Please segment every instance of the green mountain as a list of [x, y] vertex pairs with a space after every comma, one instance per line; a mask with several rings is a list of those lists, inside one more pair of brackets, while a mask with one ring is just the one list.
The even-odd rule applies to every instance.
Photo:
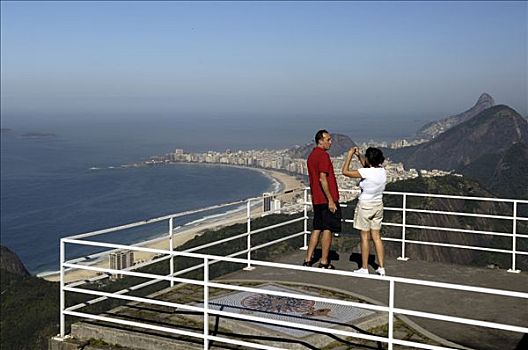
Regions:
[[504, 152], [482, 156], [459, 170], [466, 176], [476, 179], [488, 189], [499, 196], [509, 198], [528, 198], [528, 143], [516, 143]]
[[46, 281], [40, 278], [30, 276], [18, 257], [7, 248], [2, 246], [0, 272], [1, 295], [0, 310], [2, 316], [0, 322], [0, 349], [19, 349], [24, 350], [47, 349], [49, 337], [58, 333], [59, 311], [59, 284]]
[[504, 105], [498, 105], [483, 111], [472, 118], [446, 131], [431, 141], [414, 146], [393, 150], [385, 150], [389, 159], [403, 163], [406, 168], [455, 170], [467, 176], [478, 180], [497, 195], [521, 198], [526, 198], [526, 179], [525, 164], [528, 140], [528, 121], [511, 108]]

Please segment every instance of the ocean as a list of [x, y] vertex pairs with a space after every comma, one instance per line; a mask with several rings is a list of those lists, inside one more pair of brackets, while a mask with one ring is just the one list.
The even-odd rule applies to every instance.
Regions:
[[[179, 212], [257, 196], [271, 189], [275, 185], [271, 179], [254, 170], [208, 165], [178, 164], [174, 165], [134, 168], [107, 168], [144, 159], [153, 154], [162, 154], [174, 148], [170, 142], [143, 142], [121, 135], [119, 139], [102, 137], [77, 137], [77, 135], [59, 134], [55, 136], [27, 137], [20, 131], [3, 133], [1, 139], [1, 244], [16, 252], [31, 273], [35, 274], [58, 269], [59, 253], [59, 238], [66, 236], [129, 223]], [[120, 243], [129, 243], [162, 234], [164, 229], [159, 225], [147, 232], [130, 232], [118, 238]], [[183, 225], [191, 220], [200, 220], [201, 216], [195, 216], [177, 224]], [[201, 215], [219, 215], [219, 210]], [[99, 166], [101, 170], [89, 170]]]

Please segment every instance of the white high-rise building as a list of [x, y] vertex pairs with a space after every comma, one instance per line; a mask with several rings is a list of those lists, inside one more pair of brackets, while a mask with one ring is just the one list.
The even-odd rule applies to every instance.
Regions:
[[[130, 250], [120, 250], [111, 253], [109, 257], [109, 261], [110, 269], [121, 270], [129, 267], [134, 264], [134, 252]], [[110, 279], [114, 280], [124, 277], [120, 274], [113, 274]]]

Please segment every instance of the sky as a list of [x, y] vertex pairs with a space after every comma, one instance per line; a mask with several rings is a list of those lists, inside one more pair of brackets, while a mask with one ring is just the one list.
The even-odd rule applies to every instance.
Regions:
[[347, 119], [362, 118], [381, 123], [387, 120], [431, 120], [462, 112], [472, 106], [483, 91], [491, 94], [497, 103], [507, 104], [524, 116], [528, 115], [527, 96], [528, 67], [527, 58], [528, 7], [526, 2], [315, 2], [125, 2], [89, 2], [1, 1], [1, 97], [2, 127], [21, 121], [65, 120], [72, 122], [97, 119], [118, 121], [129, 120], [221, 120], [225, 118], [294, 123], [305, 118]]

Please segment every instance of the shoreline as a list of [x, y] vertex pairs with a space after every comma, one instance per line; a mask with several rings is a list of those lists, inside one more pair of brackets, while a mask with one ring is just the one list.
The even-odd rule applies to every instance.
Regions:
[[[241, 207], [229, 213], [225, 213], [209, 218], [204, 214], [205, 220], [192, 224], [187, 227], [183, 226], [173, 231], [173, 249], [182, 245], [200, 235], [206, 230], [219, 229], [234, 224], [246, 222], [247, 218], [245, 207]], [[294, 176], [275, 170], [231, 165], [215, 164], [203, 164], [209, 165], [233, 167], [257, 171], [269, 178], [272, 182], [268, 191], [276, 194], [304, 187], [303, 182], [299, 180]], [[71, 282], [88, 279], [95, 277], [99, 274], [90, 270], [76, 270], [65, 272], [65, 282]], [[153, 240], [158, 239], [158, 241], [143, 245], [139, 245], [142, 247], [158, 249], [170, 249], [169, 244], [169, 236], [167, 235], [166, 239], [161, 239], [163, 236], [151, 238]], [[46, 280], [56, 282], [60, 280], [60, 272], [58, 271], [36, 273], [36, 276]], [[134, 256], [135, 263], [151, 260], [154, 254], [135, 251]], [[106, 255], [93, 261], [90, 265], [100, 267], [108, 267], [108, 256]], [[251, 217], [263, 214], [261, 202], [252, 206]]]

